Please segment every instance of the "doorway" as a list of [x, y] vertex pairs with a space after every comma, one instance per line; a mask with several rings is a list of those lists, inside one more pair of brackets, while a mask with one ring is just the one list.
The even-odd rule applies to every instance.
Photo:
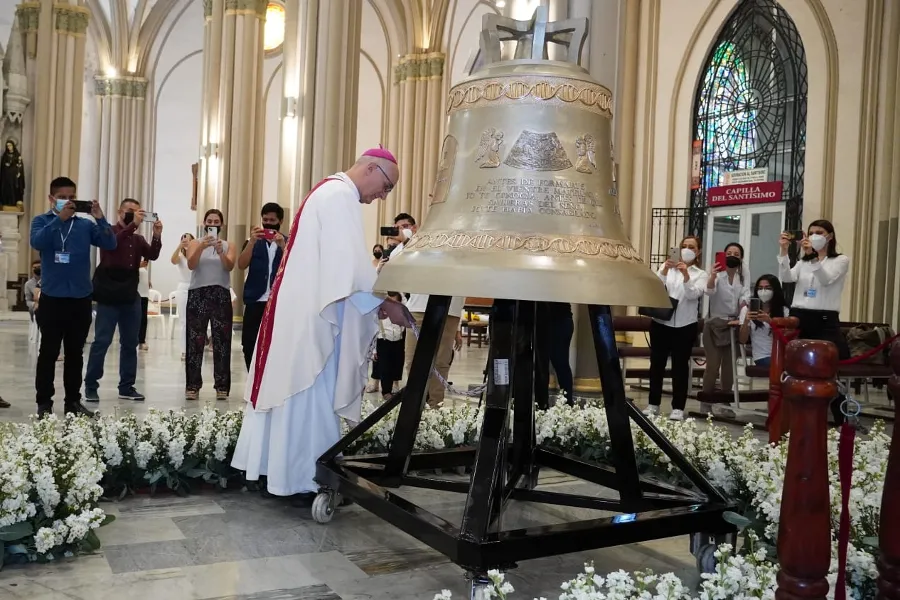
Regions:
[[738, 242], [744, 247], [746, 269], [753, 280], [750, 285], [761, 275], [766, 274], [778, 275], [778, 266], [779, 238], [784, 229], [786, 206], [782, 203], [776, 204], [720, 207], [709, 209], [707, 217], [707, 230], [704, 242], [704, 267], [708, 269], [712, 265], [716, 252], [723, 251], [727, 243]]

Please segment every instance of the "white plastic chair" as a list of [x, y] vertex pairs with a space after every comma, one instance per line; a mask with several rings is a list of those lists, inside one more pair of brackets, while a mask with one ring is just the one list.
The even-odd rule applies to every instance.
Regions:
[[[155, 320], [159, 321], [159, 324], [163, 333], [166, 333], [166, 322], [165, 315], [162, 313], [161, 308], [162, 297], [159, 291], [151, 289], [148, 295], [148, 307], [147, 311], [148, 325], [148, 329], [151, 322]], [[158, 335], [153, 337], [159, 337]]]
[[166, 338], [171, 340], [174, 335], [174, 331], [177, 321], [181, 318], [178, 309], [177, 292], [172, 292], [168, 295], [169, 313], [166, 330]]

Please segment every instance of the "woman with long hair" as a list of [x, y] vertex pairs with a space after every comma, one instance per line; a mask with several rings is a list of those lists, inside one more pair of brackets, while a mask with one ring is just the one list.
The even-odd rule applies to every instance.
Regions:
[[175, 292], [176, 309], [180, 324], [179, 346], [181, 350], [181, 358], [184, 362], [186, 355], [186, 310], [188, 294], [191, 280], [191, 271], [188, 266], [187, 257], [187, 250], [190, 243], [196, 238], [190, 233], [184, 233], [181, 237], [180, 242], [171, 256], [171, 263], [177, 267], [179, 274], [179, 282]]
[[[714, 262], [704, 291], [709, 298], [708, 316], [704, 323], [702, 338], [706, 356], [706, 362], [702, 391], [710, 394], [714, 389], [717, 379], [721, 378], [721, 389], [729, 393], [734, 385], [733, 362], [731, 347], [731, 333], [729, 322], [738, 316], [741, 306], [747, 303], [750, 297], [750, 287], [749, 275], [743, 266], [744, 248], [738, 243], [733, 242], [724, 246], [725, 265]], [[701, 407], [701, 412], [709, 412], [711, 407], [704, 403]]]
[[186, 313], [187, 338], [186, 343], [186, 400], [197, 400], [202, 384], [201, 372], [207, 328], [211, 324], [214, 370], [214, 384], [218, 400], [226, 400], [230, 394], [231, 378], [230, 368], [233, 314], [230, 281], [230, 276], [236, 261], [236, 247], [220, 238], [224, 228], [224, 216], [218, 209], [209, 209], [204, 216], [203, 237], [190, 242], [187, 251], [187, 261], [191, 274]]
[[372, 263], [373, 267], [377, 269], [380, 265], [382, 261], [384, 254], [384, 249], [383, 245], [379, 244], [375, 244], [372, 249], [373, 257]]
[[680, 421], [684, 419], [684, 410], [688, 394], [691, 352], [697, 337], [699, 306], [709, 275], [698, 265], [703, 242], [696, 236], [688, 236], [682, 240], [677, 256], [670, 256], [656, 274], [665, 285], [670, 298], [678, 304], [669, 318], [664, 320], [656, 318], [651, 322], [649, 336], [651, 352], [649, 406], [644, 412], [648, 415], [659, 415], [662, 393], [662, 386], [667, 362], [671, 356], [672, 383], [673, 388], [671, 420]]
[[771, 319], [784, 317], [787, 313], [783, 289], [780, 282], [776, 276], [769, 274], [760, 276], [754, 285], [752, 298], [760, 300], [760, 306], [758, 311], [747, 311], [743, 313], [739, 333], [740, 344], [751, 343], [751, 353], [755, 365], [767, 367], [770, 365], [773, 335], [770, 323]]
[[[835, 230], [831, 222], [824, 220], [815, 220], [809, 226], [800, 246], [800, 258], [794, 266], [790, 266], [788, 249], [793, 240], [789, 233], [783, 233], [780, 240], [779, 275], [782, 283], [795, 283], [795, 288], [791, 308], [791, 316], [799, 319], [799, 338], [830, 341], [836, 345], [842, 360], [850, 357], [849, 347], [840, 329], [841, 298], [850, 262], [849, 257], [838, 253]], [[843, 396], [839, 396], [830, 407], [836, 424], [844, 421], [840, 408]]]

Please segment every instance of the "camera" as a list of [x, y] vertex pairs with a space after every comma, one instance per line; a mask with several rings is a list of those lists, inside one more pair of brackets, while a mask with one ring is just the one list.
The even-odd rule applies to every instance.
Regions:
[[381, 227], [380, 232], [381, 236], [388, 237], [397, 237], [400, 235], [398, 227], [392, 227]]

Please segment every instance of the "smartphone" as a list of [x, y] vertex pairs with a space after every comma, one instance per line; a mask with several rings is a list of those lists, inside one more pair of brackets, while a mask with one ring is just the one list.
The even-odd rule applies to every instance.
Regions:
[[262, 235], [263, 239], [270, 240], [268, 241], [274, 240], [278, 232], [277, 230], [271, 229], [262, 229]]
[[793, 230], [786, 232], [790, 240], [795, 241], [802, 241], [804, 237], [805, 232], [802, 230]]
[[399, 237], [399, 227], [381, 227], [380, 232], [381, 236], [388, 237]]
[[158, 214], [154, 212], [145, 212], [143, 222], [150, 223], [155, 223], [159, 220], [158, 218]]
[[680, 249], [676, 247], [672, 247], [669, 251], [668, 258], [669, 261], [676, 263], [680, 262]]
[[762, 309], [762, 301], [758, 298], [751, 298], [750, 300], [749, 309], [750, 313], [759, 313]]
[[80, 213], [89, 213], [92, 211], [93, 203], [92, 201], [84, 200], [74, 200], [75, 208], [75, 212]]
[[716, 252], [715, 257], [715, 261], [723, 270], [727, 268], [726, 259], [726, 255], [724, 251], [720, 252]]
[[214, 226], [205, 227], [205, 235], [218, 239], [219, 235], [219, 227]]

